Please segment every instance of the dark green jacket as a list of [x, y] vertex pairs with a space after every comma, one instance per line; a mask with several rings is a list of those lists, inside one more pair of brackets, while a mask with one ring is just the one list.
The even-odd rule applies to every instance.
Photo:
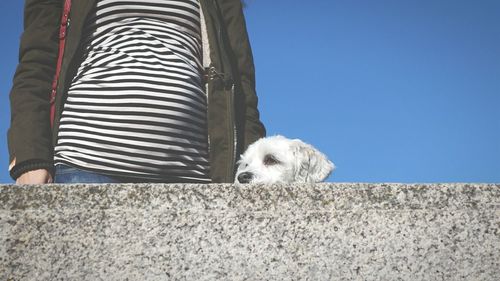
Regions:
[[[57, 140], [59, 120], [68, 89], [82, 58], [82, 32], [85, 19], [95, 5], [96, 0], [73, 0], [66, 40], [66, 46], [57, 91], [54, 129], [50, 129], [49, 104], [49, 94], [56, 67], [59, 44], [59, 26], [64, 0], [25, 0], [24, 30], [20, 45], [19, 64], [16, 71], [10, 96], [11, 106], [11, 124], [8, 134], [8, 141], [11, 167], [10, 172], [14, 179], [26, 171], [41, 168], [48, 168], [53, 171], [53, 149]], [[259, 119], [255, 89], [255, 79], [253, 59], [240, 0], [200, 0], [206, 24], [210, 48], [211, 74], [208, 80], [208, 127], [210, 146], [211, 177], [214, 182], [233, 182], [236, 158], [254, 141], [265, 135], [265, 129]]]

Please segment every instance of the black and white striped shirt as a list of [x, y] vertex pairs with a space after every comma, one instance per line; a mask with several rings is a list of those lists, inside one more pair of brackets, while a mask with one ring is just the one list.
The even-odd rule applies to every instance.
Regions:
[[61, 117], [54, 159], [56, 165], [62, 163], [82, 169], [112, 175], [167, 182], [209, 182], [207, 119], [207, 103], [202, 80], [202, 59], [200, 27], [200, 9], [198, 0], [98, 0], [93, 14], [89, 17], [83, 34], [85, 50], [84, 58], [71, 84]]

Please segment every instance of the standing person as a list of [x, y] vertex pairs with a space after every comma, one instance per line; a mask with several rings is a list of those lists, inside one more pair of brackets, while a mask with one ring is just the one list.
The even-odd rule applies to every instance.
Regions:
[[[38, 184], [54, 182], [233, 182], [236, 158], [250, 144], [265, 134], [265, 129], [259, 119], [255, 89], [254, 65], [240, 0], [25, 0], [24, 28], [20, 48], [20, 58], [10, 95], [12, 116], [8, 137], [11, 176], [19, 184]], [[51, 103], [49, 95], [56, 70], [58, 57], [62, 58], [55, 89], [53, 126], [51, 126]], [[66, 26], [61, 30], [61, 16], [66, 10], [70, 10]]]

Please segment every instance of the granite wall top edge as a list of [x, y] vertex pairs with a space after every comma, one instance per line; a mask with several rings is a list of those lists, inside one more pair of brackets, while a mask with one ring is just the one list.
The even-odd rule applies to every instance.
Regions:
[[255, 211], [276, 212], [301, 211], [326, 212], [357, 209], [361, 210], [436, 209], [500, 209], [500, 184], [479, 184], [457, 183], [428, 184], [368, 183], [322, 183], [318, 184], [258, 185], [210, 184], [120, 184], [26, 185], [0, 185], [0, 212], [30, 209], [105, 209], [123, 208], [160, 209], [165, 212], [200, 211]]

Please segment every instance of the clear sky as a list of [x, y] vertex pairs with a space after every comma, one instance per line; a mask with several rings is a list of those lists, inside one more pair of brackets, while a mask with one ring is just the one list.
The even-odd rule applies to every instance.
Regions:
[[[500, 182], [500, 1], [496, 0], [341, 0], [247, 0], [246, 17], [257, 70], [257, 88], [260, 99], [261, 116], [269, 135], [279, 134], [292, 138], [299, 138], [314, 145], [326, 154], [339, 167], [327, 181], [340, 182]], [[19, 37], [22, 30], [22, 0], [8, 0], [0, 2], [0, 28], [2, 33], [0, 80], [0, 154], [0, 182], [11, 182], [7, 172], [8, 156], [5, 137], [10, 118], [8, 96], [17, 60]]]

